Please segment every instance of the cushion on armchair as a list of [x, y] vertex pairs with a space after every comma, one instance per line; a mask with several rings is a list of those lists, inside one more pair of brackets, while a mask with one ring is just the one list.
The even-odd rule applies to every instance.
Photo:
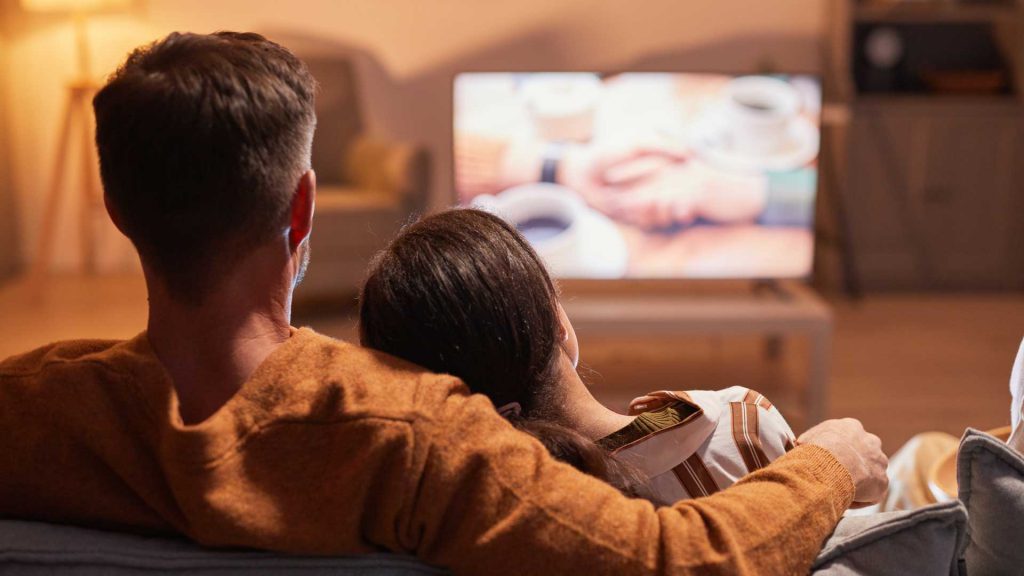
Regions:
[[410, 143], [370, 137], [359, 137], [352, 141], [339, 160], [344, 168], [345, 185], [371, 191], [391, 197], [405, 211], [416, 211], [422, 209], [426, 201], [425, 195], [427, 183], [429, 179], [429, 163], [425, 149]]
[[951, 501], [909, 511], [888, 512], [862, 516], [848, 516], [841, 520], [834, 533], [826, 542], [812, 568], [813, 576], [854, 576], [861, 575], [884, 576], [901, 576], [915, 574], [934, 576], [946, 575], [957, 576], [961, 573], [960, 560], [966, 542], [967, 512], [959, 502]]
[[1024, 457], [995, 436], [973, 429], [967, 429], [961, 442], [957, 459], [957, 470], [959, 497], [966, 507], [970, 518], [970, 536], [965, 556], [968, 573], [973, 576], [1024, 574]]

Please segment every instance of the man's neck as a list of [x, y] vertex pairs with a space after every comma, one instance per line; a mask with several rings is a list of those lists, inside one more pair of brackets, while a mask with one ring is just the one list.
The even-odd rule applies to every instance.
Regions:
[[219, 285], [215, 291], [206, 295], [200, 305], [185, 304], [169, 297], [160, 283], [147, 273], [150, 298], [150, 312], [147, 331], [150, 344], [172, 379], [178, 397], [180, 416], [185, 424], [195, 424], [210, 417], [235, 394], [258, 366], [281, 344], [290, 337], [290, 281], [263, 280], [246, 273], [244, 263], [239, 272]]

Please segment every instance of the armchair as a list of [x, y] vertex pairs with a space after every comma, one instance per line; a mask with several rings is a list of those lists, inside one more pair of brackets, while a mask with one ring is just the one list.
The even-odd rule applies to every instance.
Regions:
[[318, 126], [313, 147], [313, 167], [317, 173], [318, 190], [311, 248], [314, 256], [304, 281], [296, 293], [296, 301], [300, 305], [351, 298], [357, 291], [370, 258], [385, 245], [411, 216], [422, 211], [428, 198], [429, 174], [429, 158], [425, 149], [410, 143], [390, 141], [384, 138], [369, 135], [364, 128], [353, 65], [349, 59], [342, 57], [310, 57], [304, 59], [321, 86], [317, 104]]

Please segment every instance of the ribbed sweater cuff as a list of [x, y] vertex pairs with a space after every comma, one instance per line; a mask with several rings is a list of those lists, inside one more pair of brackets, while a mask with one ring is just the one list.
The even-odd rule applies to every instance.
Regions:
[[829, 488], [829, 493], [832, 498], [834, 508], [840, 515], [852, 504], [855, 494], [855, 488], [851, 474], [838, 460], [831, 452], [817, 445], [806, 444], [797, 447], [789, 453], [795, 457], [798, 453], [800, 458], [811, 465], [810, 471], [815, 477]]

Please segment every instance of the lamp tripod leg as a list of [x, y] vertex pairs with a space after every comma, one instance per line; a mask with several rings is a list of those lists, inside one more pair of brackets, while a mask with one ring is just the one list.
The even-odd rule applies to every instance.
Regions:
[[100, 199], [96, 184], [96, 163], [93, 152], [94, 143], [92, 139], [91, 111], [88, 91], [79, 88], [76, 100], [77, 104], [81, 138], [80, 151], [82, 165], [80, 173], [81, 179], [81, 202], [79, 214], [81, 267], [86, 274], [94, 274], [96, 270], [96, 245], [95, 215]]
[[74, 91], [69, 91], [56, 149], [56, 158], [44, 209], [35, 258], [29, 273], [29, 285], [34, 293], [38, 294], [50, 271], [58, 216], [60, 207], [62, 186], [66, 168], [70, 137], [71, 127], [74, 122], [76, 98]]

